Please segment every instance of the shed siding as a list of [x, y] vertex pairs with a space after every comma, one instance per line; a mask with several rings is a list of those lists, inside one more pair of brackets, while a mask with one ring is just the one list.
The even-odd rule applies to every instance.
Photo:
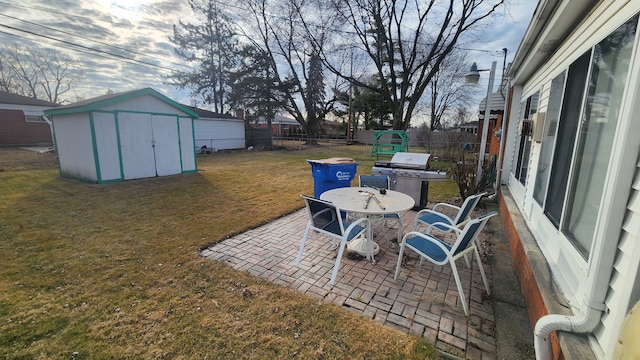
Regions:
[[196, 171], [197, 169], [194, 144], [194, 120], [190, 118], [179, 118], [179, 131], [180, 141], [181, 159], [182, 171], [187, 172]]
[[110, 111], [126, 111], [141, 112], [153, 114], [177, 114], [183, 116], [187, 116], [187, 114], [166, 103], [151, 95], [144, 95], [133, 98], [124, 100], [114, 104], [103, 107], [99, 110]]
[[205, 146], [219, 150], [230, 149], [240, 149], [245, 147], [245, 135], [244, 122], [235, 120], [197, 119], [194, 122], [194, 126], [196, 142], [196, 147], [200, 147]]
[[117, 130], [114, 115], [106, 113], [93, 113], [94, 130], [100, 168], [100, 177], [99, 181], [104, 181], [121, 180], [122, 176], [121, 172]]
[[97, 177], [91, 129], [87, 113], [70, 115], [59, 118], [55, 117], [53, 121], [54, 125], [56, 142], [61, 173], [64, 175], [92, 181], [98, 181]]

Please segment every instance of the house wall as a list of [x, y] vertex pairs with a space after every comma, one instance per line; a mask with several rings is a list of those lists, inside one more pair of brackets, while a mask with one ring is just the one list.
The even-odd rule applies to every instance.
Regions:
[[203, 146], [210, 148], [214, 148], [218, 150], [233, 149], [241, 149], [245, 147], [245, 136], [244, 121], [240, 120], [218, 119], [209, 119], [199, 118], [194, 121], [194, 129], [196, 145], [198, 149]]
[[0, 146], [28, 146], [39, 145], [48, 146], [52, 145], [51, 128], [46, 122], [27, 122], [24, 114], [22, 110], [12, 110], [0, 109]]
[[92, 133], [87, 113], [73, 114], [62, 117], [53, 117], [53, 121], [56, 149], [61, 175], [94, 182], [98, 181], [93, 145]]
[[[601, 2], [576, 26], [571, 34], [548, 59], [530, 78], [520, 80], [514, 90], [519, 91], [521, 86], [522, 93], [514, 96], [506, 146], [503, 178], [508, 182], [509, 194], [540, 249], [562, 294], [566, 297], [573, 315], [583, 311], [587, 305], [597, 307], [600, 300], [604, 305], [604, 312], [597, 327], [589, 335], [589, 343], [597, 358], [609, 358], [613, 352], [624, 317], [639, 297], [638, 285], [640, 256], [640, 247], [637, 240], [640, 233], [640, 174], [638, 156], [640, 138], [637, 134], [637, 114], [640, 109], [637, 99], [640, 95], [640, 60], [638, 48], [640, 31], [636, 30], [635, 42], [610, 157], [606, 165], [600, 170], [606, 174], [594, 229], [594, 239], [587, 257], [580, 253], [564, 234], [555, 227], [544, 212], [544, 208], [534, 200], [533, 195], [541, 152], [541, 144], [533, 142], [526, 165], [528, 175], [523, 185], [516, 177], [519, 141], [517, 131], [521, 103], [536, 92], [540, 94], [537, 112], [547, 112], [550, 99], [551, 81], [583, 54], [605, 38], [629, 19], [640, 11], [640, 2], [611, 1]], [[528, 289], [528, 297], [534, 302], [536, 290]], [[531, 318], [535, 322], [545, 311], [538, 311]], [[572, 6], [566, 2], [560, 6]]]

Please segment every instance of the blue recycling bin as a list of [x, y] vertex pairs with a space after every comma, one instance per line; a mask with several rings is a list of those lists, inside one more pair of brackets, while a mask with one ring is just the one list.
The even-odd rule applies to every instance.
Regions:
[[347, 187], [351, 186], [351, 181], [356, 175], [358, 163], [356, 163], [353, 159], [345, 158], [329, 158], [331, 159], [317, 160], [307, 160], [312, 169], [312, 174], [314, 181], [314, 197], [319, 198], [322, 193], [328, 190], [336, 188]]

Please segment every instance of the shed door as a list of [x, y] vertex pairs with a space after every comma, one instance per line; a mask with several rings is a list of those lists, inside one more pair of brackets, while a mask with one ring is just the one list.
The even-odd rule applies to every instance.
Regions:
[[118, 113], [118, 119], [124, 180], [178, 174], [182, 173], [181, 164], [178, 127], [177, 117], [173, 116], [166, 116], [132, 113]]
[[177, 120], [175, 116], [168, 116], [152, 115], [152, 121], [153, 137], [154, 143], [156, 172], [158, 176], [172, 175], [182, 173], [179, 141], [178, 124]]
[[153, 144], [152, 119], [150, 114], [124, 113], [118, 113], [118, 122], [120, 139], [123, 174], [125, 180], [156, 176], [156, 171], [155, 158]]

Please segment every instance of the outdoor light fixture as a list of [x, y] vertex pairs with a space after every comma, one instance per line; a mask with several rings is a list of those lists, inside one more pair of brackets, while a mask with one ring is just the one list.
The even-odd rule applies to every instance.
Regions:
[[466, 81], [467, 84], [471, 84], [474, 85], [478, 83], [480, 76], [480, 75], [476, 62], [473, 62], [469, 72], [465, 75]]
[[483, 124], [479, 153], [478, 166], [476, 180], [476, 186], [480, 183], [481, 179], [484, 161], [490, 114], [492, 93], [497, 62], [493, 60], [491, 69], [478, 69], [477, 64], [474, 62], [471, 67], [469, 72], [465, 76], [467, 84], [477, 84], [479, 80], [481, 71], [490, 71], [489, 80], [487, 91]]

